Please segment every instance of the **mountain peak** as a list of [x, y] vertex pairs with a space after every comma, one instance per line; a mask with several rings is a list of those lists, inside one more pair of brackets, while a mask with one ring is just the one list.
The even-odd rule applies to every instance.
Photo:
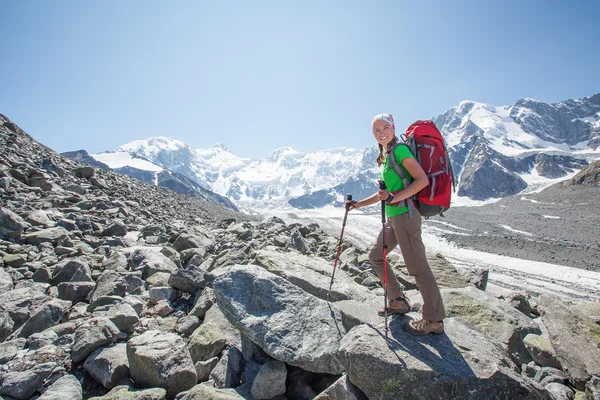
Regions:
[[224, 143], [220, 142], [212, 146], [211, 149], [221, 150], [223, 151], [230, 152], [230, 150], [228, 149]]

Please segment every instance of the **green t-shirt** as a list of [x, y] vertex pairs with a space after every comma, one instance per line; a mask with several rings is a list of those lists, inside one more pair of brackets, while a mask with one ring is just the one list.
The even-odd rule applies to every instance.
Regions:
[[[387, 190], [391, 193], [399, 190], [403, 190], [404, 186], [401, 178], [390, 166], [389, 155], [385, 161], [384, 167], [382, 173], [382, 178], [386, 184]], [[410, 184], [413, 180], [411, 176], [402, 164], [402, 161], [407, 158], [414, 158], [408, 146], [401, 144], [396, 147], [395, 151], [396, 161], [404, 173]], [[394, 205], [393, 206], [385, 205], [386, 213], [388, 217], [399, 215], [408, 211], [407, 205], [402, 206]], [[401, 202], [397, 204], [404, 204]]]

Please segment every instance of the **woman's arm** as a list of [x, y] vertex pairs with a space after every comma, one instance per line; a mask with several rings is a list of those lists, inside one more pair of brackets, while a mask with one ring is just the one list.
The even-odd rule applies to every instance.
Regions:
[[404, 167], [413, 178], [413, 182], [409, 184], [409, 186], [401, 191], [395, 194], [393, 200], [389, 203], [396, 203], [404, 200], [420, 192], [424, 188], [429, 185], [429, 181], [424, 171], [420, 165], [415, 158], [409, 157], [402, 160], [402, 164]]

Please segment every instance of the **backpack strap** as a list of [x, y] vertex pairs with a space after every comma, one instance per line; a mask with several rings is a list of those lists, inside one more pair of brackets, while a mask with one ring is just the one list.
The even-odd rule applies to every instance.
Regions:
[[[401, 143], [397, 143], [391, 150], [389, 154], [390, 167], [398, 174], [401, 179], [405, 190], [408, 187], [409, 183], [407, 178], [405, 174], [399, 165], [396, 159], [395, 152], [396, 148], [401, 145], [406, 145]], [[413, 201], [407, 201], [410, 199], [402, 200], [407, 204], [408, 210], [409, 218], [413, 218], [413, 210], [414, 206]]]

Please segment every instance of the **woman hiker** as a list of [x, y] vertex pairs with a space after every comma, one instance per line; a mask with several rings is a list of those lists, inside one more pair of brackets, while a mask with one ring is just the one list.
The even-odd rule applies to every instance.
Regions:
[[[414, 207], [412, 219], [409, 215], [406, 201], [429, 184], [427, 176], [407, 146], [403, 145], [396, 146], [395, 151], [396, 160], [409, 179], [409, 185], [405, 188], [401, 178], [389, 165], [388, 154], [398, 142], [395, 132], [394, 122], [391, 114], [379, 114], [372, 119], [372, 132], [378, 144], [379, 154], [377, 161], [378, 166], [383, 166], [382, 178], [389, 190], [381, 190], [369, 197], [358, 202], [349, 201], [346, 206], [352, 209], [371, 205], [386, 200], [385, 212], [388, 218], [385, 227], [386, 231], [387, 251], [390, 252], [399, 244], [409, 274], [415, 277], [417, 285], [423, 297], [422, 318], [412, 320], [404, 327], [409, 332], [416, 335], [439, 334], [444, 331], [443, 321], [445, 313], [440, 291], [426, 257], [425, 249], [421, 236], [421, 217], [418, 210]], [[399, 282], [391, 268], [387, 268], [387, 280], [388, 314], [404, 314], [410, 311], [410, 305], [400, 286]], [[382, 283], [383, 281], [383, 230], [370, 250], [369, 259]], [[380, 309], [379, 314], [384, 315], [386, 309]]]

